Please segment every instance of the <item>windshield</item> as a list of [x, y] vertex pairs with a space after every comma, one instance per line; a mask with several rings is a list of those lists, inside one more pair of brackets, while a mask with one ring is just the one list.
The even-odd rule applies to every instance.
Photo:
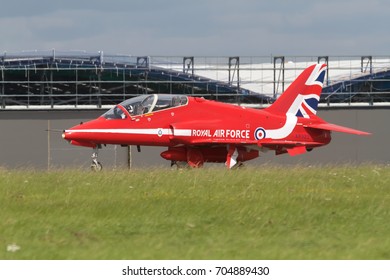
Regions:
[[[126, 109], [131, 116], [135, 116], [154, 112], [175, 107], [186, 105], [188, 102], [188, 98], [183, 95], [159, 94], [155, 94], [151, 95], [143, 95], [139, 96], [126, 100], [119, 104], [125, 109]], [[107, 112], [102, 116], [108, 119], [123, 119], [126, 117], [123, 111], [117, 106]]]
[[126, 114], [117, 106], [115, 106], [115, 107], [111, 109], [104, 114], [102, 115], [107, 119], [124, 119], [126, 118]]

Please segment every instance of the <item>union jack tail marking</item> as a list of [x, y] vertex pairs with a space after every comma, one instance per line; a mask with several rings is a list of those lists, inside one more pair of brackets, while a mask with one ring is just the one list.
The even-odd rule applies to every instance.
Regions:
[[318, 104], [320, 97], [326, 72], [326, 64], [314, 64], [303, 71], [297, 78], [277, 100], [268, 108], [266, 110], [271, 113], [284, 115], [291, 114], [298, 117], [310, 118], [311, 116], [316, 115]]

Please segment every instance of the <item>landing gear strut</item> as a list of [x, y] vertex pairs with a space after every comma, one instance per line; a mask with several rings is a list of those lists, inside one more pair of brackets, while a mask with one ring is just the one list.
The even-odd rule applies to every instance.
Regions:
[[93, 153], [91, 157], [92, 158], [91, 169], [93, 171], [101, 171], [103, 167], [102, 168], [102, 164], [98, 161], [98, 151], [100, 147], [98, 146], [97, 145], [94, 149]]

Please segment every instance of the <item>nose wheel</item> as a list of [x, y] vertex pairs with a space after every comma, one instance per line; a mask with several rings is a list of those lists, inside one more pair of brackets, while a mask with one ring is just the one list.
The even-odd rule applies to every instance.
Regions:
[[101, 163], [98, 160], [98, 150], [99, 148], [97, 147], [93, 149], [95, 150], [94, 151], [91, 157], [92, 157], [91, 170], [96, 172], [101, 171], [103, 167]]

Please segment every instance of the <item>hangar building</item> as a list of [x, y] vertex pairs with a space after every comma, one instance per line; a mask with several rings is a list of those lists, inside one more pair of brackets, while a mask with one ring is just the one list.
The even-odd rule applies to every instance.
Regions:
[[323, 62], [329, 65], [321, 103], [362, 103], [373, 105], [390, 100], [390, 58], [366, 56], [356, 57], [331, 57], [327, 56], [311, 57], [286, 57], [282, 56], [266, 57], [160, 57], [117, 55], [105, 55], [101, 52], [94, 53], [80, 52], [61, 52], [54, 50], [39, 52], [5, 53], [0, 56], [0, 105], [1, 109], [40, 108], [85, 108], [89, 107], [96, 108], [113, 105], [133, 96], [149, 93], [170, 93], [200, 96], [225, 102], [244, 104], [269, 104], [287, 87], [304, 68], [315, 62]]

